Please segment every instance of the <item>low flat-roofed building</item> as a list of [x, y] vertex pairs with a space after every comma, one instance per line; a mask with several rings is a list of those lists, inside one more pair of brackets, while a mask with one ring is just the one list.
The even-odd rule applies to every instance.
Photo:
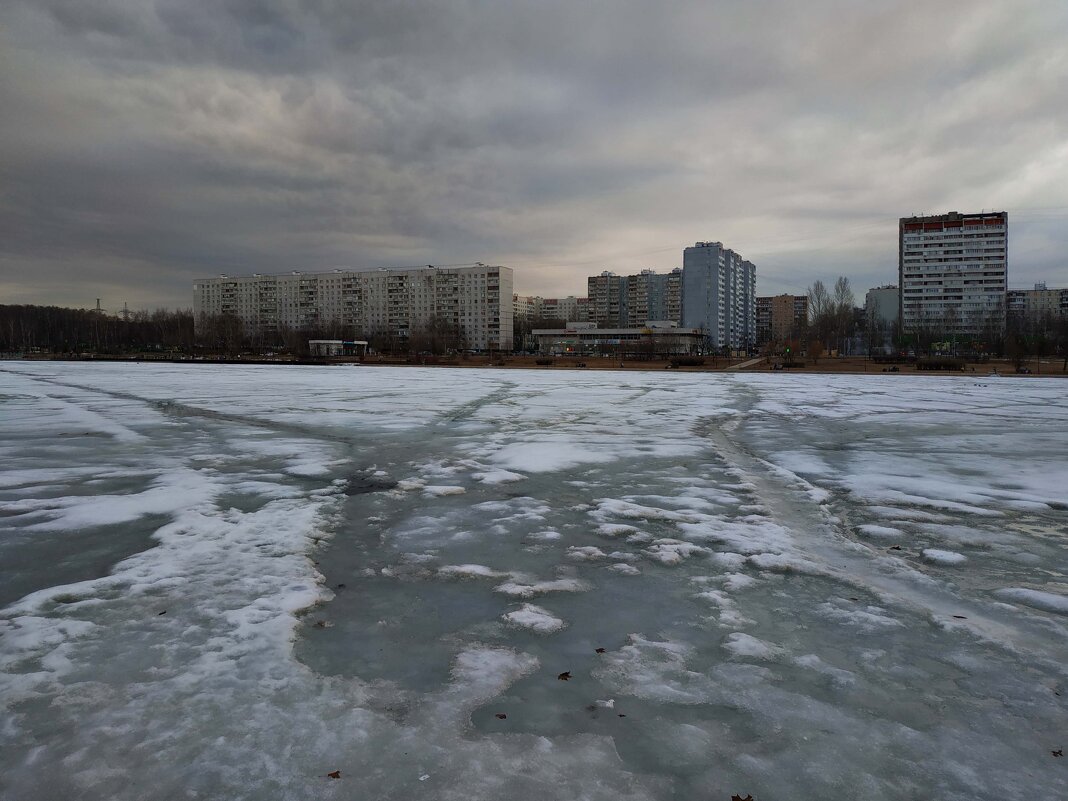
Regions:
[[705, 338], [701, 329], [681, 328], [667, 321], [650, 321], [645, 326], [630, 328], [597, 328], [592, 322], [578, 325], [569, 323], [568, 327], [561, 329], [535, 329], [532, 334], [536, 341], [540, 354], [558, 356], [589, 356], [602, 355], [618, 357], [652, 358], [695, 354], [699, 353]]
[[312, 356], [321, 357], [352, 356], [361, 356], [365, 354], [369, 342], [361, 340], [308, 340], [309, 350]]

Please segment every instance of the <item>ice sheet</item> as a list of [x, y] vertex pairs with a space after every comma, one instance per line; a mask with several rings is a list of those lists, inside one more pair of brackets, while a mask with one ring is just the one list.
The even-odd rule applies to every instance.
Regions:
[[771, 375], [5, 362], [0, 374], [0, 580], [23, 588], [0, 618], [0, 796], [27, 800], [163, 798], [294, 799], [342, 798], [543, 799], [833, 798], [986, 800], [1068, 797], [1068, 781], [1054, 752], [1066, 726], [1068, 475], [1068, 394], [1057, 379], [978, 383], [965, 377]]

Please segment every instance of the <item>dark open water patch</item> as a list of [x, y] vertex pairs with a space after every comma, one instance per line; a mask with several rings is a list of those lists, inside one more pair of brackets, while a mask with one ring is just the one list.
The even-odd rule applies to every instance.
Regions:
[[157, 544], [152, 538], [153, 533], [170, 520], [168, 515], [149, 515], [127, 523], [72, 530], [66, 529], [51, 531], [10, 531], [0, 534], [0, 607], [5, 606], [29, 594], [46, 588], [95, 579], [108, 575], [116, 564], [124, 559], [153, 547]]
[[362, 474], [352, 475], [348, 480], [344, 490], [346, 494], [350, 496], [386, 491], [395, 488], [399, 482], [387, 476], [381, 476]]

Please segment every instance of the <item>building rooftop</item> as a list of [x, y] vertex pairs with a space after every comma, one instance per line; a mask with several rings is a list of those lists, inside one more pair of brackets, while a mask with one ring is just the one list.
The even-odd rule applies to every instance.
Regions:
[[430, 264], [387, 267], [370, 267], [350, 266], [333, 268], [322, 270], [295, 270], [272, 273], [264, 273], [218, 274], [214, 276], [197, 278], [196, 281], [207, 281], [226, 278], [277, 277], [295, 275], [305, 275], [313, 277], [343, 273], [395, 272], [434, 269], [448, 270], [453, 269], [465, 269], [479, 267], [501, 269], [512, 269], [501, 265], [490, 265], [482, 263], [465, 264], [434, 265]]

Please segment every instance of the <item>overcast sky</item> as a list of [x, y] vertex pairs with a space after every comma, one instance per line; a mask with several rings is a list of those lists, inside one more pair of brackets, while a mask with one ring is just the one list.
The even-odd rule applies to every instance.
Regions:
[[253, 0], [5, 0], [0, 6], [0, 302], [117, 307], [191, 306], [193, 278], [218, 274], [422, 264], [499, 263], [516, 268], [516, 290], [525, 294], [585, 294], [585, 276], [607, 269], [620, 273], [681, 266], [681, 249], [697, 240], [720, 240], [757, 264], [758, 293], [800, 292], [815, 279], [849, 275], [858, 291], [897, 279], [897, 217], [918, 213], [1007, 209], [1010, 215], [1010, 286], [1068, 285], [1068, 1], [946, 1], [608, 2]]

